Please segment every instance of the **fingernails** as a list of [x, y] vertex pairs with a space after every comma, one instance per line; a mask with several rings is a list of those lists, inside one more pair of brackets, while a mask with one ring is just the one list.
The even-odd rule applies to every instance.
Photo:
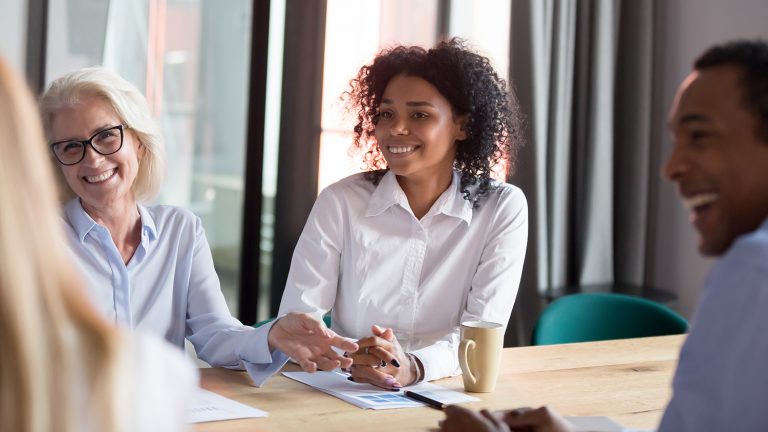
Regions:
[[391, 364], [396, 367], [398, 368], [400, 367], [400, 363], [395, 359], [393, 359], [390, 361], [390, 365]]
[[346, 378], [349, 379], [347, 380], [354, 382], [355, 382], [355, 381], [354, 377], [350, 376]]

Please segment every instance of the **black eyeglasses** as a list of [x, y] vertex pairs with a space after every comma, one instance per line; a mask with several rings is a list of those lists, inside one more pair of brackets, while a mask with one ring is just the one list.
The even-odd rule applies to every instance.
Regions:
[[84, 159], [86, 152], [86, 148], [89, 144], [93, 150], [102, 155], [110, 155], [115, 153], [121, 149], [123, 142], [123, 130], [128, 126], [118, 125], [100, 130], [87, 140], [81, 141], [73, 140], [61, 141], [50, 144], [51, 151], [59, 162], [63, 165], [73, 165], [78, 163]]

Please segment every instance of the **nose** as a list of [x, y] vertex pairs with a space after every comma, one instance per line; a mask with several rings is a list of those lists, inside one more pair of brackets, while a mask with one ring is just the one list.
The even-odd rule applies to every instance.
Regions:
[[393, 136], [399, 136], [408, 135], [409, 133], [406, 123], [401, 117], [392, 123], [390, 130], [390, 134]]
[[687, 170], [689, 165], [685, 154], [680, 145], [673, 143], [672, 150], [667, 159], [662, 169], [662, 175], [668, 180], [673, 181], [677, 181], [680, 177], [684, 175]]
[[89, 165], [96, 165], [106, 157], [99, 153], [90, 145], [85, 145], [85, 155], [82, 162], [83, 162]]

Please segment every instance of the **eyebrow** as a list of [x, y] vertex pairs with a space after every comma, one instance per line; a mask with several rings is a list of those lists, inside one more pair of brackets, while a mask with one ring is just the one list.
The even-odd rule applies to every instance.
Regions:
[[696, 122], [710, 122], [710, 119], [706, 116], [702, 114], [686, 114], [680, 118], [677, 122], [679, 124], [686, 124]]
[[52, 143], [58, 143], [76, 141], [81, 141], [86, 140], [92, 137], [96, 134], [106, 129], [112, 128], [119, 125], [121, 123], [111, 124], [107, 123], [91, 131], [89, 137], [82, 139], [78, 137], [76, 138], [67, 138], [60, 140], [55, 141]]
[[[423, 107], [421, 106], [435, 107], [434, 105], [428, 102], [424, 101], [408, 101], [407, 103], [406, 101], [406, 106], [413, 107]], [[392, 100], [388, 99], [384, 98], [386, 99], [382, 99], [381, 104], [391, 104], [395, 103]]]

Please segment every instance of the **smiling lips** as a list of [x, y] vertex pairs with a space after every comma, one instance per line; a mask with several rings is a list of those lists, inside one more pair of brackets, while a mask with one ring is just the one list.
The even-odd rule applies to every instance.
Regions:
[[105, 181], [113, 176], [117, 169], [113, 168], [98, 175], [92, 176], [86, 176], [82, 178], [88, 183], [100, 183]]
[[695, 211], [711, 204], [715, 202], [719, 197], [719, 195], [715, 193], [702, 193], [694, 195], [688, 197], [684, 197], [683, 202], [684, 206], [690, 211]]
[[387, 146], [388, 151], [393, 154], [400, 154], [409, 153], [414, 151], [419, 147], [415, 146]]

